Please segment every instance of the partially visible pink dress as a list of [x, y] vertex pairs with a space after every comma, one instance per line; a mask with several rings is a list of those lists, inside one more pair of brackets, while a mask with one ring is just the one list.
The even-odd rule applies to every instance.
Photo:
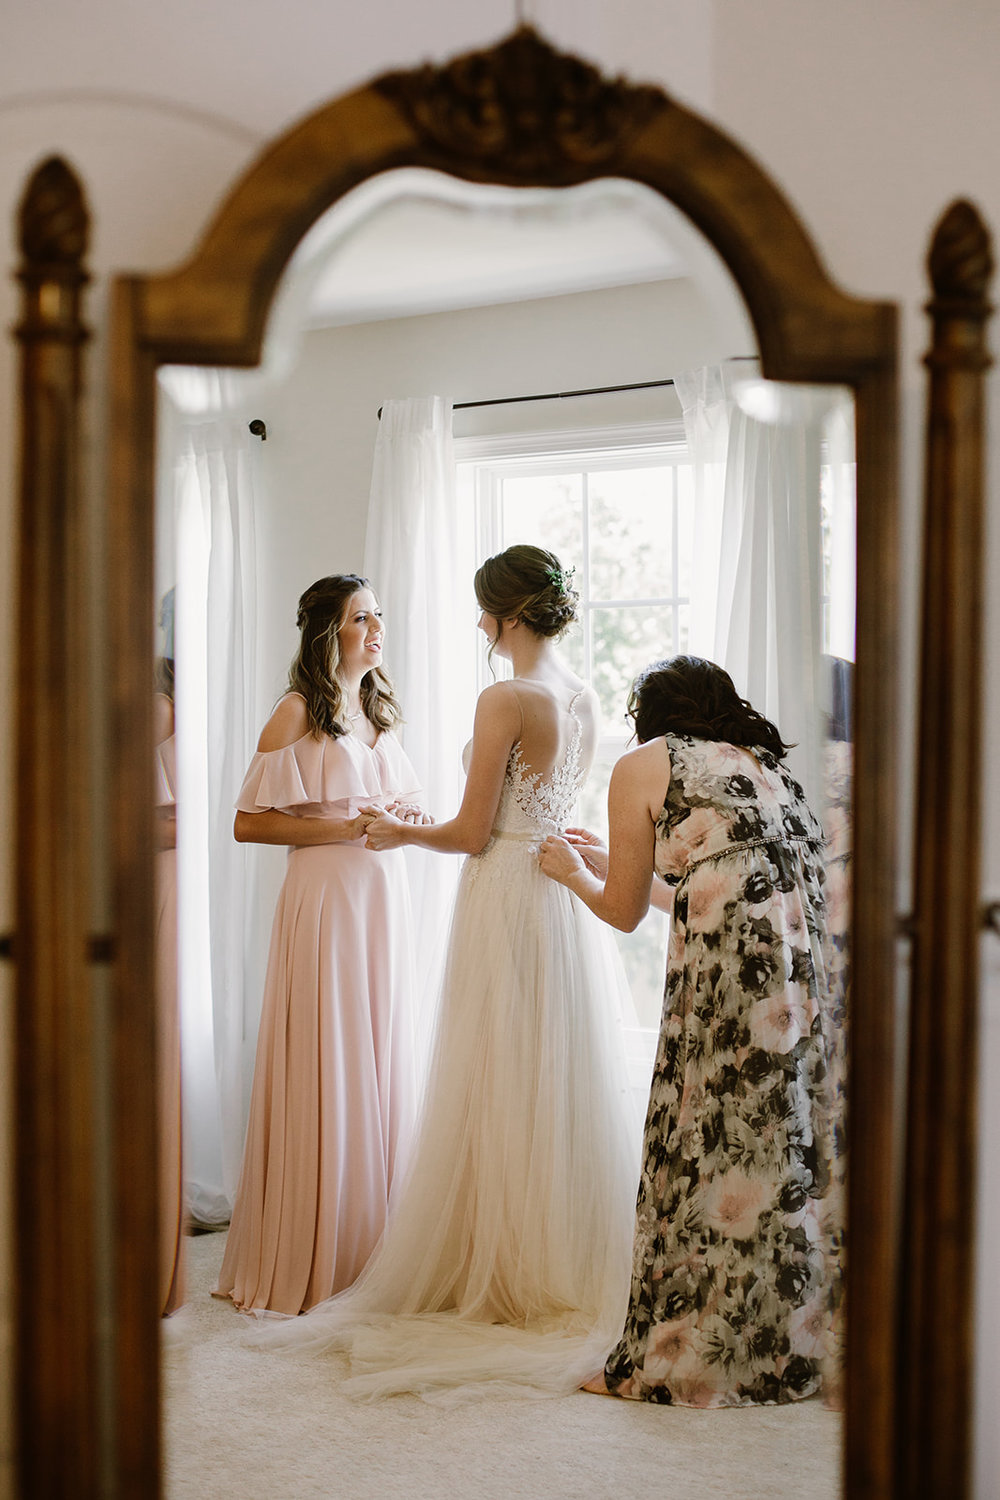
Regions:
[[[181, 1103], [181, 1054], [178, 1003], [178, 952], [176, 848], [159, 849], [156, 856], [156, 962], [158, 1050], [160, 1174], [160, 1312], [165, 1317], [178, 1309], [184, 1301], [182, 1130]], [[156, 747], [156, 804], [166, 809], [175, 809], [175, 743], [173, 734]]]
[[[265, 985], [243, 1166], [216, 1296], [228, 1296], [243, 1310], [297, 1314], [352, 1284], [381, 1235], [399, 1147], [412, 1120], [413, 1096], [410, 989], [413, 972], [408, 885], [402, 850], [375, 854], [360, 841], [289, 849], [287, 871], [275, 913]], [[396, 739], [384, 732], [372, 748], [352, 734], [336, 739], [308, 734], [287, 748], [254, 755], [236, 806], [246, 813], [277, 809], [293, 816], [351, 817], [364, 804], [416, 796], [417, 777]]]

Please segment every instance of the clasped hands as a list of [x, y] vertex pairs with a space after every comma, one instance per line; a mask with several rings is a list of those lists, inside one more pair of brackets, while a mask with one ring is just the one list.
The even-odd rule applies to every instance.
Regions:
[[366, 847], [377, 852], [384, 852], [398, 847], [405, 841], [403, 833], [407, 825], [429, 825], [434, 823], [433, 817], [415, 804], [397, 801], [382, 807], [374, 804], [360, 809], [358, 814], [359, 836], [366, 837]]
[[608, 854], [607, 846], [599, 836], [584, 828], [566, 828], [563, 835], [549, 835], [541, 844], [539, 850], [539, 866], [543, 874], [559, 883], [566, 884], [582, 869], [587, 869], [603, 880], [607, 874]]

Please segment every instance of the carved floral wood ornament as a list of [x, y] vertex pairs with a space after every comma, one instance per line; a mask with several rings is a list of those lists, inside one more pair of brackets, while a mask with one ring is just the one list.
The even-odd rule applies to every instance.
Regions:
[[429, 66], [409, 72], [392, 73], [379, 80], [374, 87], [399, 107], [423, 140], [441, 148], [452, 167], [457, 157], [483, 169], [534, 178], [540, 172], [557, 175], [572, 169], [601, 167], [668, 102], [661, 90], [604, 78], [595, 68], [577, 58], [556, 53], [532, 29], [525, 27], [490, 52], [468, 54], [441, 68]]
[[[188, 263], [164, 275], [119, 278], [113, 292], [109, 534], [110, 830], [114, 947], [111, 997], [108, 1126], [100, 1169], [109, 1185], [110, 1220], [104, 1252], [117, 1289], [113, 1347], [101, 1345], [96, 1307], [88, 1303], [90, 1342], [102, 1349], [101, 1380], [115, 1418], [99, 1452], [68, 1455], [50, 1494], [159, 1494], [156, 1236], [155, 1027], [152, 922], [153, 814], [147, 768], [153, 764], [152, 691], [154, 446], [156, 370], [161, 363], [247, 366], [259, 362], [269, 308], [288, 260], [311, 225], [356, 185], [396, 167], [429, 167], [464, 180], [550, 188], [615, 176], [646, 185], [687, 214], [727, 262], [753, 318], [766, 376], [847, 384], [857, 400], [858, 485], [855, 858], [866, 877], [851, 929], [855, 980], [852, 1065], [851, 1260], [844, 1487], [853, 1498], [891, 1494], [898, 1225], [896, 1121], [900, 1102], [900, 1061], [891, 996], [894, 979], [896, 504], [895, 308], [847, 296], [830, 280], [794, 211], [758, 164], [728, 137], [657, 89], [608, 78], [523, 27], [495, 48], [385, 76], [326, 105], [272, 144], [231, 190]], [[59, 1338], [58, 1316], [34, 1299], [43, 1337]], [[62, 1436], [49, 1424], [57, 1455]], [[79, 1362], [72, 1378], [89, 1378]]]

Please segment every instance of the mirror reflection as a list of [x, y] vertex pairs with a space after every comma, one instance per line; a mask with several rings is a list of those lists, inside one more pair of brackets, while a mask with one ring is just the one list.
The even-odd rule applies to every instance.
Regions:
[[177, 847], [174, 620], [174, 587], [161, 599], [158, 623], [161, 634], [160, 653], [154, 662], [154, 709], [156, 829], [155, 881], [156, 885], [156, 961], [160, 1103], [160, 1206], [161, 1228], [160, 1278], [161, 1311], [165, 1317], [176, 1311], [184, 1301], [184, 1186], [182, 1157], [181, 1052], [178, 996]]
[[[247, 1311], [311, 1315], [275, 1336], [331, 1344], [371, 1313], [440, 1313], [491, 1333], [463, 1357], [400, 1349], [398, 1329], [368, 1361], [372, 1392], [501, 1381], [568, 1391], [589, 1376], [626, 1396], [700, 1406], [788, 1401], [837, 1387], [849, 930], [850, 673], [854, 650], [854, 408], [848, 392], [762, 381], [746, 310], [714, 251], [658, 197], [617, 181], [559, 192], [478, 188], [408, 171], [366, 185], [319, 222], [296, 253], [272, 313], [265, 365], [250, 374], [174, 368], [161, 373], [157, 557], [164, 621], [157, 680], [163, 933], [177, 920], [176, 964], [161, 963], [164, 1091], [164, 1312], [183, 1300], [166, 1248], [178, 1222], [177, 1034], [183, 1037], [184, 1217], [197, 1228], [233, 1226], [212, 1287]], [[737, 723], [716, 677], [690, 679], [687, 702], [628, 718], [632, 685], [646, 667], [681, 656], [710, 661], [731, 679]], [[635, 1232], [645, 1246], [622, 1330]], [[536, 800], [511, 790], [515, 769]]]

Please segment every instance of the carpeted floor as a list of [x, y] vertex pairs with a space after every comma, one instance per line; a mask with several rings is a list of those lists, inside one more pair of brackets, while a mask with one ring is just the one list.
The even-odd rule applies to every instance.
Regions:
[[581, 1394], [554, 1400], [494, 1401], [441, 1409], [412, 1396], [359, 1405], [338, 1394], [341, 1357], [301, 1358], [255, 1351], [245, 1346], [246, 1321], [229, 1304], [208, 1297], [220, 1265], [225, 1235], [215, 1234], [189, 1239], [189, 1304], [165, 1325], [167, 1500], [297, 1500], [320, 1496], [348, 1500], [622, 1500], [623, 1496], [677, 1500], [833, 1500], [838, 1493], [839, 1419], [814, 1400], [785, 1407], [706, 1412], [672, 1409]]

